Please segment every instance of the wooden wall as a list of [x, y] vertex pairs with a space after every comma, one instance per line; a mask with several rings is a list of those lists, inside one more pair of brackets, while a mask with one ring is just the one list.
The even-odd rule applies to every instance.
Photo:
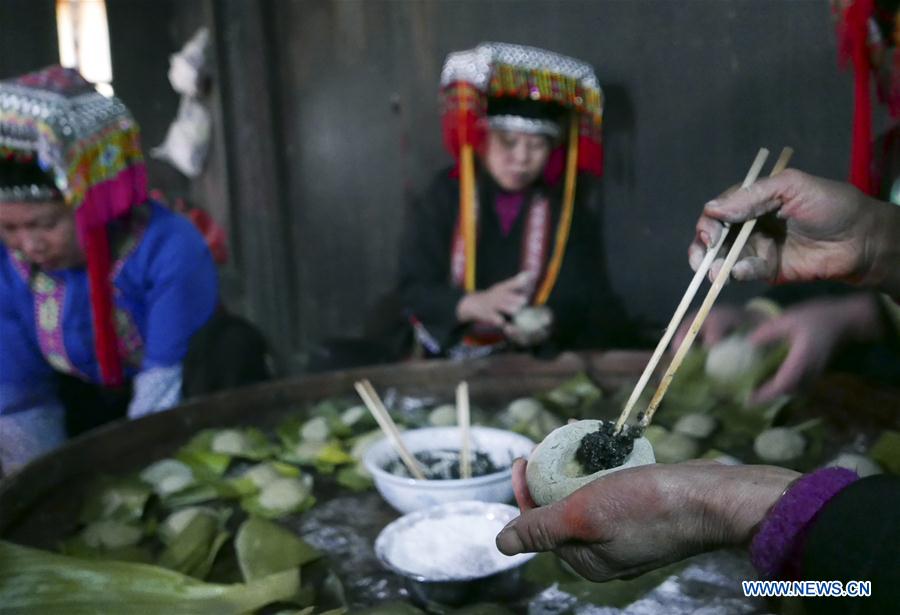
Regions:
[[59, 62], [54, 0], [1, 0], [0, 5], [0, 79], [5, 79], [55, 63]]

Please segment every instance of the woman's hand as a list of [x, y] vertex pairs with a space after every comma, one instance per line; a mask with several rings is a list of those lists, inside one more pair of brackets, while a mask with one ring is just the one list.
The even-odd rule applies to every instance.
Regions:
[[526, 272], [522, 272], [515, 276], [492, 286], [488, 290], [466, 294], [457, 305], [456, 313], [459, 321], [463, 323], [478, 322], [501, 328], [506, 324], [508, 317], [512, 317], [527, 304], [530, 291], [533, 283], [532, 276]]
[[545, 507], [536, 508], [525, 483], [525, 461], [517, 460], [513, 468], [513, 486], [522, 513], [497, 536], [497, 546], [504, 554], [553, 550], [587, 580], [601, 581], [634, 576], [700, 552], [721, 547], [748, 544], [755, 528], [788, 486], [799, 474], [787, 469], [765, 466], [725, 466], [714, 462], [695, 461], [671, 465], [650, 465], [618, 471], [592, 482], [561, 501]]
[[[848, 342], [875, 342], [885, 333], [876, 297], [871, 294], [861, 293], [845, 297], [812, 300], [792, 306], [779, 315], [769, 316], [760, 310], [725, 306], [718, 307], [711, 311], [700, 332], [704, 346], [711, 347], [736, 330], [749, 327], [749, 341], [761, 347], [787, 342], [790, 351], [775, 374], [754, 392], [749, 402], [753, 404], [768, 403], [783, 395], [793, 393], [822, 374], [840, 347]], [[690, 317], [685, 320], [675, 337], [673, 348], [679, 347], [694, 317]]]
[[[743, 253], [731, 272], [737, 280], [767, 280], [777, 283], [833, 279], [878, 288], [895, 295], [900, 293], [900, 209], [868, 197], [850, 185], [819, 178], [789, 169], [774, 177], [761, 180], [748, 187], [728, 192], [707, 204], [696, 226], [696, 237], [689, 249], [689, 261], [696, 271], [708, 247], [716, 243], [724, 229], [723, 223], [737, 223], [761, 217]], [[719, 258], [710, 270], [711, 280], [717, 275], [724, 258]]]
[[879, 339], [884, 333], [882, 320], [876, 297], [870, 294], [860, 294], [842, 298], [813, 300], [788, 308], [784, 313], [761, 324], [750, 335], [750, 341], [758, 346], [766, 346], [784, 341], [788, 341], [789, 353], [775, 374], [755, 391], [750, 401], [754, 404], [766, 403], [786, 394], [794, 392], [823, 373], [832, 358], [842, 345], [849, 342], [870, 342]]
[[554, 321], [553, 312], [546, 306], [525, 307], [513, 317], [512, 321], [504, 326], [504, 335], [511, 341], [521, 347], [531, 347], [545, 342], [551, 335]]

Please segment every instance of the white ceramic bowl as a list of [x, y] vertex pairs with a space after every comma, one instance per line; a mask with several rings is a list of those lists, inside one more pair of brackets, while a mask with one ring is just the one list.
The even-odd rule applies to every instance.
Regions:
[[[468, 479], [440, 480], [421, 480], [398, 476], [387, 472], [384, 468], [399, 457], [386, 437], [372, 444], [363, 457], [364, 466], [373, 476], [376, 487], [386, 501], [399, 511], [404, 513], [427, 508], [444, 503], [465, 500], [476, 500], [486, 502], [507, 502], [512, 500], [511, 465], [515, 458], [528, 456], [535, 445], [529, 438], [510, 431], [484, 427], [472, 426], [471, 431], [471, 450], [483, 452], [490, 456], [495, 465], [506, 467], [500, 472]], [[401, 432], [401, 438], [412, 454], [430, 450], [460, 450], [460, 430], [456, 427], [434, 427]]]
[[[495, 545], [496, 534], [510, 521], [519, 515], [518, 508], [504, 504], [472, 501], [460, 501], [444, 504], [404, 515], [384, 528], [375, 541], [375, 553], [384, 566], [403, 577], [407, 588], [414, 600], [422, 604], [458, 605], [463, 602], [501, 600], [516, 595], [520, 588], [520, 567], [534, 557], [534, 552], [507, 557], [500, 554]], [[413, 555], [417, 549], [444, 556], [443, 565], [437, 558]], [[423, 530], [427, 533], [428, 546], [421, 544]], [[429, 524], [427, 528], [416, 527], [423, 523]], [[481, 558], [473, 561], [477, 554]]]

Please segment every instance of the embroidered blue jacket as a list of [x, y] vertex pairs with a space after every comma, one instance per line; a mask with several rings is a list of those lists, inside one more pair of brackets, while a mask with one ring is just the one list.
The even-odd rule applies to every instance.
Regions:
[[[114, 299], [120, 350], [128, 377], [178, 366], [177, 375], [180, 384], [180, 364], [185, 356], [191, 336], [210, 319], [218, 303], [218, 281], [214, 263], [202, 237], [186, 218], [152, 202], [144, 206], [144, 224], [133, 225], [113, 248], [113, 257], [117, 259], [113, 269]], [[99, 367], [94, 351], [87, 274], [85, 267], [59, 271], [37, 277], [13, 254], [0, 243], [0, 415], [37, 407], [54, 396], [54, 371], [69, 372], [91, 382], [100, 383]]]

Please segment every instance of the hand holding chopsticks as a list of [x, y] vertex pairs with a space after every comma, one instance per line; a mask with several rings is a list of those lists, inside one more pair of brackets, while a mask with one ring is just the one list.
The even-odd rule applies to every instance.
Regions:
[[[648, 382], [692, 302], [696, 294], [725, 241], [726, 231], [722, 235], [717, 243], [709, 249], [686, 290], [652, 356], [627, 402], [616, 424], [616, 434], [620, 431]], [[761, 148], [753, 162], [741, 186], [748, 187], [756, 180], [769, 154], [767, 149]]]
[[[660, 404], [676, 372], [693, 343], [713, 304], [724, 286], [756, 223], [755, 218], [744, 223], [704, 301], [693, 321], [690, 328], [667, 369], [658, 388], [640, 422], [642, 427], [649, 425], [653, 415]], [[707, 274], [724, 242], [727, 234], [727, 227], [721, 235], [717, 243], [709, 249], [677, 308], [662, 338], [637, 384], [616, 424], [616, 433], [622, 428], [655, 369], [665, 349], [671, 340], [700, 285]], [[755, 181], [768, 154], [767, 150], [761, 148], [742, 186], [746, 188]], [[774, 176], [783, 170], [787, 165], [793, 152], [792, 148], [784, 148], [770, 175]]]

